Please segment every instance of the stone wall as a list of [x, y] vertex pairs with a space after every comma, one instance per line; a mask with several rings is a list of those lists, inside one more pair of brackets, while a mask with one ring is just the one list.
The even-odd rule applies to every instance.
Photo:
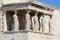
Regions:
[[2, 40], [2, 36], [3, 28], [3, 20], [2, 16], [3, 12], [1, 10], [0, 13], [0, 40]]
[[60, 40], [60, 37], [57, 35], [53, 35], [55, 34], [51, 35], [51, 34], [39, 33], [28, 32], [28, 40]]
[[53, 14], [54, 14], [51, 20], [51, 33], [52, 33], [56, 35], [60, 35], [60, 11], [56, 10], [55, 10]]
[[49, 35], [42, 34], [30, 32], [27, 34], [29, 34], [28, 37], [29, 40], [53, 40], [53, 36]]
[[28, 32], [22, 32], [24, 31], [20, 32], [5, 32], [3, 35], [3, 40], [28, 40], [27, 33]]
[[24, 31], [26, 32], [20, 31], [22, 32], [5, 32], [3, 36], [3, 40], [59, 40], [60, 38], [59, 36], [52, 35], [48, 34], [50, 35], [46, 34], [40, 33], [35, 32], [37, 33], [33, 32], [28, 32]]

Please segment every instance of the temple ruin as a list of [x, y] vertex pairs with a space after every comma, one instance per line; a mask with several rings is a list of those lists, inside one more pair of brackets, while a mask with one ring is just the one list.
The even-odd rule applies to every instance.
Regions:
[[0, 0], [0, 40], [60, 40], [60, 18], [59, 20], [60, 16], [60, 9], [50, 6], [47, 5], [43, 3], [39, 2], [38, 2], [35, 0]]

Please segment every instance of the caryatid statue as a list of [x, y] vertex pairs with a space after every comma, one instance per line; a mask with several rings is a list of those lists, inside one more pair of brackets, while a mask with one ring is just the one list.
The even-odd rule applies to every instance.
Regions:
[[31, 25], [30, 14], [29, 16], [30, 11], [29, 10], [26, 14], [25, 19], [25, 21], [26, 25], [25, 23], [26, 30], [30, 30]]
[[43, 21], [44, 31], [44, 32], [48, 33], [49, 31], [49, 26], [50, 16], [48, 15], [44, 15]]
[[15, 14], [13, 15], [14, 21], [14, 26], [16, 31], [17, 31], [19, 27], [19, 23], [17, 14]]
[[40, 32], [44, 31], [43, 30], [43, 15], [42, 15], [39, 20], [40, 24]]
[[38, 13], [37, 12], [34, 16], [34, 29], [35, 31], [39, 31], [39, 27], [38, 16], [37, 18]]

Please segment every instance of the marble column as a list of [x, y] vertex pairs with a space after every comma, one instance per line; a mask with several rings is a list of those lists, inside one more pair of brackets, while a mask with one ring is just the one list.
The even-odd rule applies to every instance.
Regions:
[[4, 26], [3, 24], [4, 27], [3, 29], [5, 30], [3, 31], [8, 31], [7, 28], [7, 21], [6, 16], [6, 12], [4, 10], [3, 21]]
[[35, 31], [39, 31], [39, 27], [38, 16], [37, 17], [38, 13], [37, 12], [34, 16], [34, 29]]
[[31, 22], [29, 13], [31, 12], [29, 10], [26, 14], [25, 19], [25, 24], [26, 22], [25, 27], [26, 30], [30, 30], [31, 26]]
[[45, 33], [49, 33], [49, 26], [50, 16], [48, 15], [44, 15], [43, 22], [43, 28]]
[[14, 22], [14, 30], [17, 31], [19, 30], [19, 23], [17, 13], [17, 12], [16, 10], [14, 16], [13, 14]]

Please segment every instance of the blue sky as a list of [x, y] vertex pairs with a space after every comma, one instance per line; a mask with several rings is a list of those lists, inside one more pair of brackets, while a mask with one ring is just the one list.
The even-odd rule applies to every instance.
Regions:
[[37, 1], [50, 5], [55, 7], [60, 8], [60, 0], [37, 0]]

